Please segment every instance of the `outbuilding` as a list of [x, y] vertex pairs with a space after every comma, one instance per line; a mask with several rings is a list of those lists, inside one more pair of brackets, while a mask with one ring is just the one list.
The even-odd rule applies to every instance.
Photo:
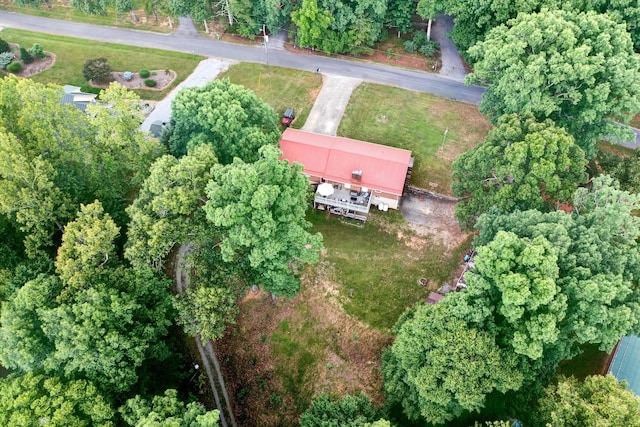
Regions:
[[623, 380], [628, 383], [628, 387], [635, 395], [640, 396], [640, 337], [632, 335], [622, 337], [616, 348], [611, 362], [608, 371], [612, 374], [619, 380]]

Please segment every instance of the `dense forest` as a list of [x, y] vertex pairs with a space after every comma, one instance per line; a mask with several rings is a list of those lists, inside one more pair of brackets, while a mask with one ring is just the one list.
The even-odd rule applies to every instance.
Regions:
[[[279, 159], [277, 122], [273, 110], [247, 90], [221, 79], [202, 89], [184, 90], [174, 103], [174, 131], [167, 148], [137, 129], [143, 118], [137, 96], [115, 83], [101, 93], [101, 104], [88, 108], [88, 113], [61, 103], [62, 89], [8, 76], [0, 81], [1, 219], [2, 224], [0, 362], [14, 372], [0, 382], [0, 425], [31, 425], [38, 419], [49, 425], [152, 425], [217, 426], [218, 411], [208, 412], [187, 394], [192, 369], [182, 357], [184, 333], [215, 339], [234, 318], [236, 296], [249, 284], [260, 284], [275, 295], [294, 295], [300, 283], [297, 275], [304, 263], [316, 261], [322, 238], [308, 233], [304, 218], [308, 183], [299, 168]], [[171, 285], [174, 273], [165, 267], [165, 260], [185, 244], [193, 278], [187, 290], [179, 294]], [[215, 114], [208, 114], [209, 122], [195, 112], [207, 113], [197, 99], [219, 113], [233, 114], [236, 120], [224, 120], [224, 130]], [[189, 153], [176, 153], [178, 131], [194, 118], [189, 134], [180, 131]], [[216, 146], [201, 142], [215, 140]]]

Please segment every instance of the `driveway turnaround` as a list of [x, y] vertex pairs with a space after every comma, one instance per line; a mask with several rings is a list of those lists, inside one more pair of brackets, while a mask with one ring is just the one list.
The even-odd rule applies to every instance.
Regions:
[[191, 53], [211, 57], [225, 58], [230, 60], [260, 63], [267, 63], [271, 65], [315, 72], [318, 68], [324, 73], [361, 79], [366, 81], [390, 85], [470, 103], [478, 103], [483, 92], [482, 88], [474, 86], [469, 87], [458, 81], [425, 72], [405, 70], [383, 65], [342, 60], [318, 55], [307, 54], [303, 51], [296, 53], [278, 49], [265, 49], [263, 45], [255, 46], [246, 46], [228, 43], [190, 34], [186, 36], [179, 33], [163, 34], [65, 21], [0, 11], [0, 26], [115, 43]]
[[179, 91], [187, 87], [202, 87], [208, 82], [214, 79], [222, 72], [228, 69], [228, 67], [234, 63], [234, 61], [216, 58], [210, 58], [200, 62], [193, 72], [182, 82], [167, 95], [162, 101], [158, 102], [155, 108], [146, 119], [141, 126], [141, 130], [148, 131], [152, 123], [156, 121], [160, 121], [168, 123], [171, 117], [171, 103]]
[[302, 129], [306, 131], [323, 134], [331, 136], [336, 136], [338, 127], [353, 90], [363, 81], [358, 79], [333, 75], [323, 74], [323, 84], [321, 89], [310, 113]]

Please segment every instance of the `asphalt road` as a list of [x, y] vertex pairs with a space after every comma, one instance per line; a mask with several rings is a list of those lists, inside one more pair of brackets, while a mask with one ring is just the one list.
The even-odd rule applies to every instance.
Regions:
[[437, 75], [374, 64], [336, 59], [319, 55], [291, 53], [285, 50], [271, 49], [266, 54], [264, 46], [245, 46], [223, 42], [202, 37], [191, 32], [183, 33], [164, 34], [79, 23], [0, 11], [0, 26], [107, 42], [177, 51], [241, 61], [260, 63], [309, 71], [319, 70], [323, 73], [355, 78], [366, 81], [390, 85], [440, 96], [469, 103], [479, 103], [483, 89], [475, 86], [468, 87], [461, 82]]

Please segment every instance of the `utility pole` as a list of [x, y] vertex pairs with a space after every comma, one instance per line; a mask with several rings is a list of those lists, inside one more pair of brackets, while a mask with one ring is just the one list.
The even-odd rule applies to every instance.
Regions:
[[263, 31], [264, 43], [266, 58], [267, 73], [270, 73], [269, 69], [268, 50], [268, 36], [266, 33], [266, 26], [267, 25], [263, 24]]

